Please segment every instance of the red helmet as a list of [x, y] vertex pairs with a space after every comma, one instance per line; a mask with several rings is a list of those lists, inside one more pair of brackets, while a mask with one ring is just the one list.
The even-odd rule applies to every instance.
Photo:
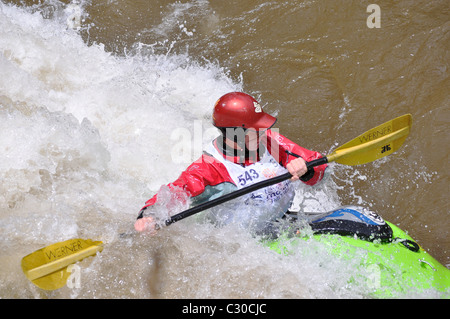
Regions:
[[256, 130], [267, 129], [273, 126], [277, 119], [274, 117], [264, 112], [258, 102], [254, 98], [247, 94], [239, 92], [232, 92], [224, 95], [215, 103], [213, 114], [213, 125], [219, 128], [236, 127], [241, 127], [245, 129], [252, 128]]

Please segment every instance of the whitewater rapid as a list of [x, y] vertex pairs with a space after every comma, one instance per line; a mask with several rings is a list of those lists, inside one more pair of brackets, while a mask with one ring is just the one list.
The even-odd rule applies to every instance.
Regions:
[[[191, 218], [162, 230], [160, 235], [150, 238], [133, 233], [133, 223], [141, 207], [161, 186], [175, 179], [201, 152], [202, 146], [218, 133], [211, 125], [211, 111], [215, 101], [226, 92], [243, 90], [243, 80], [232, 79], [226, 70], [217, 63], [194, 58], [186, 54], [171, 54], [170, 43], [166, 43], [166, 53], [155, 53], [152, 45], [137, 42], [133, 51], [123, 55], [107, 53], [102, 44], [87, 45], [69, 18], [73, 12], [63, 7], [50, 18], [44, 18], [41, 12], [0, 3], [0, 180], [0, 297], [5, 298], [297, 298], [363, 297], [370, 293], [364, 285], [349, 286], [353, 265], [330, 256], [318, 243], [304, 242], [292, 256], [282, 256], [270, 251], [249, 235], [231, 227], [219, 229]], [[105, 243], [104, 252], [83, 262], [82, 284], [80, 289], [63, 288], [54, 292], [44, 292], [33, 286], [21, 272], [20, 261], [22, 257], [43, 246], [77, 237], [101, 240]], [[294, 209], [310, 211], [328, 211], [340, 205], [334, 181], [328, 176], [320, 186], [309, 188], [299, 185]], [[356, 169], [353, 174], [365, 178]], [[182, 33], [191, 32], [180, 27]]]

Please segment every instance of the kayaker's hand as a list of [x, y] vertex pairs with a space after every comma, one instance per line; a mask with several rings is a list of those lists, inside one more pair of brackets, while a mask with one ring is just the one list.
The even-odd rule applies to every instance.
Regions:
[[306, 164], [306, 162], [300, 157], [297, 158], [289, 162], [286, 167], [289, 172], [292, 176], [291, 181], [296, 181], [308, 171]]
[[150, 216], [146, 216], [148, 217], [144, 217], [137, 219], [134, 225], [136, 231], [141, 232], [146, 232], [152, 236], [156, 234], [159, 227], [156, 222], [154, 218]]

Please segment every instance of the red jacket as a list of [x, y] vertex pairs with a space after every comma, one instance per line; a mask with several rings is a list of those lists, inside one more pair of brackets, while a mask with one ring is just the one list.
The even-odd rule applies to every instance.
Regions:
[[[179, 196], [180, 200], [186, 197], [185, 194], [194, 199], [198, 196], [203, 194], [207, 186], [215, 187], [223, 183], [230, 183], [235, 185], [224, 165], [209, 154], [205, 153], [198, 160], [193, 163], [172, 183], [168, 185], [174, 192], [184, 192], [183, 196]], [[317, 152], [308, 150], [299, 146], [285, 137], [271, 130], [266, 130], [267, 139], [263, 143], [272, 156], [279, 161], [279, 163], [285, 168], [289, 161], [295, 158], [292, 154], [302, 157], [306, 162], [323, 157]], [[327, 165], [316, 166], [313, 171], [306, 173], [307, 177], [301, 180], [306, 184], [312, 186], [322, 179]], [[239, 164], [239, 158], [231, 156], [226, 156], [220, 145], [221, 136], [213, 141], [214, 145], [225, 158]], [[157, 194], [148, 200], [143, 208], [153, 205], [157, 199]], [[242, 165], [248, 165], [252, 164], [251, 160], [247, 159]]]

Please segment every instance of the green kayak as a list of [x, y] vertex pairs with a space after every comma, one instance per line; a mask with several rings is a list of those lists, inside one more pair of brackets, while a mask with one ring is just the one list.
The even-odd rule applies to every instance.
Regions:
[[[450, 298], [450, 270], [441, 264], [422, 248], [408, 235], [398, 227], [384, 220], [377, 214], [362, 207], [356, 206], [345, 206], [329, 212], [320, 214], [309, 213], [307, 220], [310, 229], [308, 235], [304, 235], [301, 228], [296, 230], [294, 234], [283, 235], [275, 239], [266, 242], [270, 248], [280, 253], [288, 254], [298, 246], [301, 240], [315, 240], [323, 244], [333, 255], [353, 261], [358, 258], [358, 264], [355, 274], [364, 274], [368, 277], [365, 282], [370, 286], [371, 296], [383, 298], [395, 297], [414, 290], [418, 293], [428, 290], [438, 291], [445, 298]], [[294, 214], [291, 218], [295, 221], [298, 217]]]

